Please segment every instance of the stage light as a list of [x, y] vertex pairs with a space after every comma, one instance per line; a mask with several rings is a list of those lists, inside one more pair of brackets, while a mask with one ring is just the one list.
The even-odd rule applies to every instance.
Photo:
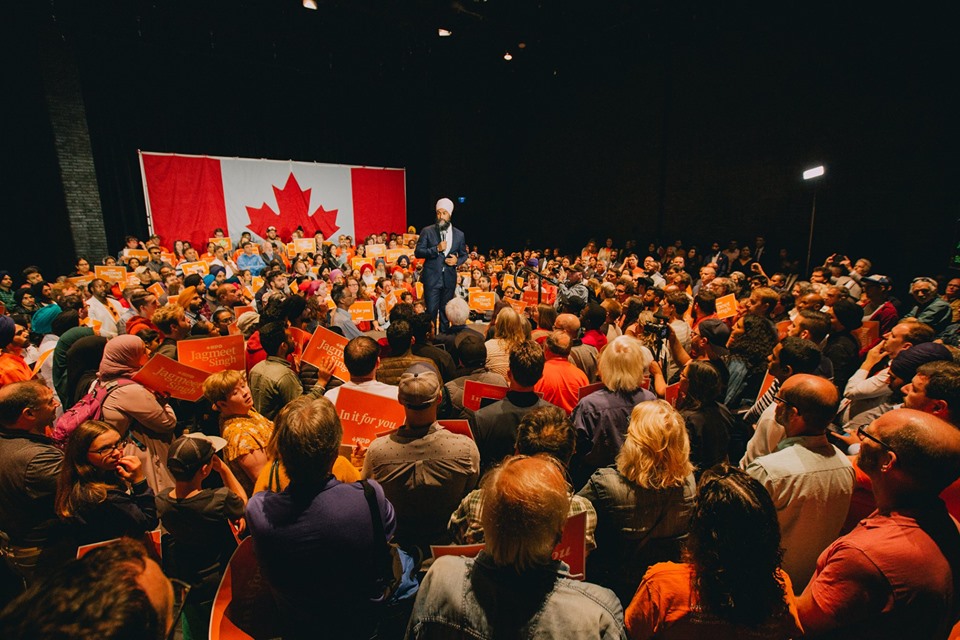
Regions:
[[438, 36], [441, 37], [448, 37], [452, 36], [452, 31], [442, 28], [438, 28]]
[[803, 179], [808, 180], [819, 177], [824, 175], [825, 171], [824, 167], [822, 165], [803, 171]]
[[466, 197], [462, 196], [457, 197], [458, 204], [464, 204], [466, 201]]
[[503, 57], [504, 60], [509, 62], [510, 61], [514, 58], [510, 52], [506, 52]]
[[317, 10], [318, 6], [316, 0], [302, 0], [302, 6], [307, 9], [313, 10]]
[[[816, 190], [820, 182], [815, 182], [814, 192], [812, 200], [812, 205], [808, 239], [808, 247], [806, 259], [806, 272], [809, 273], [811, 266], [812, 246], [814, 234], [814, 230], [816, 209]], [[803, 171], [803, 179], [806, 181], [823, 176], [825, 173], [825, 167], [821, 165]]]

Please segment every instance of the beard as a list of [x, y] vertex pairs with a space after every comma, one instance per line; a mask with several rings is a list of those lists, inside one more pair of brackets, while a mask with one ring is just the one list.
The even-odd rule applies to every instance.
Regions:
[[441, 232], [445, 232], [450, 225], [450, 222], [446, 220], [440, 219], [442, 220], [438, 220], [437, 224], [438, 228]]

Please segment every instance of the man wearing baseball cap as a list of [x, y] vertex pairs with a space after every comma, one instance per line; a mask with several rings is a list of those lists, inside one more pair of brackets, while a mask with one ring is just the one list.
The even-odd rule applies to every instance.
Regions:
[[447, 198], [442, 198], [436, 202], [436, 224], [425, 227], [421, 232], [415, 251], [415, 256], [424, 260], [421, 278], [428, 314], [433, 322], [439, 311], [440, 319], [440, 332], [446, 332], [448, 325], [445, 310], [446, 303], [454, 297], [457, 279], [457, 268], [469, 258], [463, 232], [451, 225], [451, 218], [454, 207], [453, 202]]
[[437, 410], [442, 397], [442, 386], [439, 374], [432, 364], [416, 363], [400, 375], [398, 400], [405, 410], [405, 422], [395, 433], [373, 440], [366, 454], [362, 474], [363, 479], [373, 478], [380, 483], [388, 500], [393, 504], [397, 515], [396, 542], [408, 552], [419, 550], [428, 556], [430, 544], [448, 544], [447, 520], [465, 495], [475, 487], [479, 474], [479, 452], [473, 440], [466, 436], [451, 433], [437, 423]]

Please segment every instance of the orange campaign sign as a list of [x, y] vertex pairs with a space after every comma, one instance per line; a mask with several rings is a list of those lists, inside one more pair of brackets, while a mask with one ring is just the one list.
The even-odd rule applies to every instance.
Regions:
[[123, 252], [124, 257], [129, 258], [134, 257], [138, 259], [142, 262], [145, 262], [149, 260], [149, 251], [142, 249], [132, 249], [126, 248]]
[[545, 283], [544, 283], [542, 287], [543, 297], [543, 301], [547, 304], [552, 304], [556, 301], [558, 290], [555, 286]]
[[462, 419], [451, 419], [449, 420], [438, 420], [438, 424], [447, 430], [453, 433], [466, 436], [475, 441], [475, 439], [469, 424], [468, 420]]
[[295, 238], [293, 242], [296, 254], [305, 253], [316, 253], [316, 241], [312, 238]]
[[239, 318], [243, 313], [250, 312], [257, 312], [253, 306], [244, 306], [240, 306], [234, 307], [235, 317]]
[[768, 371], [765, 375], [758, 393], [756, 400], [759, 400], [770, 388], [775, 381], [775, 377]]
[[196, 274], [204, 276], [209, 274], [209, 264], [201, 260], [196, 262], [185, 262], [180, 265], [184, 276]]
[[334, 364], [334, 370], [333, 375], [344, 381], [350, 381], [350, 376], [344, 364], [344, 348], [350, 340], [323, 327], [318, 327], [304, 349], [300, 360], [321, 368], [327, 359], [333, 358]]
[[166, 293], [160, 283], [154, 283], [146, 290], [153, 294], [158, 298], [163, 297]]
[[212, 243], [215, 245], [222, 246], [228, 252], [232, 247], [232, 242], [230, 237], [214, 238], [208, 238], [208, 244]]
[[530, 306], [536, 306], [538, 303], [538, 295], [537, 291], [523, 291], [522, 296], [522, 301], [526, 303]]
[[366, 245], [365, 250], [365, 255], [372, 258], [384, 257], [386, 254], [387, 248], [385, 244], [372, 244], [370, 245]]
[[522, 289], [524, 281], [523, 278], [517, 277], [513, 275], [509, 274], [501, 274], [501, 282], [504, 289], [508, 286], [511, 286], [518, 291]]
[[555, 547], [552, 554], [553, 559], [565, 562], [570, 568], [571, 579], [585, 580], [585, 570], [586, 548], [585, 544], [586, 524], [586, 512], [581, 512], [568, 518], [564, 526], [560, 542]]
[[528, 305], [527, 303], [521, 300], [517, 300], [512, 298], [503, 298], [518, 314], [523, 314]]
[[169, 264], [174, 266], [178, 262], [174, 253], [166, 252], [161, 252], [161, 261]]
[[408, 246], [411, 240], [416, 243], [419, 239], [419, 234], [413, 234], [405, 233], [402, 240], [404, 245]]
[[244, 340], [242, 336], [236, 335], [186, 340], [177, 341], [177, 353], [179, 362], [197, 369], [211, 373], [215, 373], [228, 369], [241, 371], [245, 370]]
[[343, 429], [343, 444], [358, 445], [366, 447], [380, 434], [394, 430], [403, 425], [405, 418], [405, 410], [396, 400], [350, 388], [340, 388], [337, 398], [336, 407]]
[[67, 280], [78, 287], [88, 286], [90, 282], [98, 276], [90, 274], [86, 276], [77, 276], [68, 278]]
[[473, 380], [467, 380], [464, 385], [463, 400], [463, 407], [476, 411], [481, 407], [482, 399], [485, 398], [496, 400], [504, 399], [509, 387], [478, 382]]
[[252, 276], [252, 287], [254, 291], [259, 291], [264, 285], [264, 280], [262, 276]]
[[350, 258], [350, 263], [351, 267], [354, 271], [358, 271], [363, 264], [370, 264], [371, 266], [375, 266], [374, 258], [362, 257], [355, 257]]
[[139, 276], [135, 274], [128, 274], [126, 280], [125, 285], [128, 287], [135, 287], [141, 285], [141, 282]]
[[168, 394], [172, 397], [195, 402], [202, 396], [203, 391], [202, 386], [205, 379], [209, 376], [208, 372], [199, 370], [176, 361], [162, 355], [154, 355], [140, 371], [132, 379], [153, 391]]
[[865, 349], [871, 347], [879, 341], [880, 337], [878, 321], [863, 321], [862, 326], [858, 329], [850, 332], [859, 342], [861, 349]]
[[286, 243], [286, 250], [288, 258], [292, 258], [296, 256], [296, 251], [294, 243], [290, 242], [291, 243]]
[[716, 310], [718, 319], [723, 319], [736, 316], [738, 311], [738, 307], [735, 294], [731, 293], [716, 299]]
[[469, 308], [473, 310], [482, 312], [487, 311], [493, 311], [495, 304], [495, 294], [492, 292], [483, 292], [478, 290], [476, 291], [470, 291], [468, 298]]
[[423, 283], [418, 281], [414, 286], [416, 294], [416, 298], [419, 300], [424, 298], [424, 290]]
[[93, 330], [95, 334], [100, 335], [100, 330], [103, 322], [90, 317], [88, 317], [81, 323], [84, 325], [89, 327]]
[[97, 265], [94, 267], [95, 271], [96, 277], [104, 280], [109, 283], [122, 283], [126, 281], [127, 273], [126, 268], [121, 266], [107, 266]]
[[374, 303], [371, 301], [358, 301], [349, 307], [349, 311], [354, 322], [369, 321], [374, 321]]
[[787, 332], [793, 324], [793, 321], [789, 320], [783, 320], [785, 321], [777, 322], [776, 326], [778, 333], [778, 338], [781, 340], [787, 336]]
[[387, 249], [385, 256], [385, 260], [387, 264], [395, 264], [400, 256], [409, 254], [409, 249]]

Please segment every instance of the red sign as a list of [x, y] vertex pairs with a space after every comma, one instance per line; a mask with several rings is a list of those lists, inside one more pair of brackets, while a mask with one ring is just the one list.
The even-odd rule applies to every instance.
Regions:
[[851, 332], [851, 333], [859, 342], [861, 349], [870, 348], [880, 340], [879, 327], [879, 321], [864, 321], [860, 328]]
[[402, 406], [395, 400], [349, 388], [340, 388], [337, 398], [336, 406], [343, 428], [343, 444], [358, 444], [365, 448], [381, 433], [390, 431], [402, 426], [405, 420], [405, 412]]
[[350, 340], [323, 327], [318, 327], [304, 349], [300, 360], [321, 368], [327, 359], [332, 358], [334, 362], [334, 370], [333, 375], [344, 381], [350, 381], [350, 376], [344, 364], [344, 348]]
[[585, 569], [586, 549], [585, 545], [586, 527], [586, 513], [582, 512], [568, 518], [564, 526], [561, 539], [554, 549], [552, 555], [553, 559], [565, 562], [570, 568], [571, 579], [585, 580]]
[[578, 393], [578, 401], [591, 394], [595, 392], [605, 388], [603, 382], [597, 382], [597, 383], [586, 385], [579, 388]]
[[763, 380], [756, 399], [759, 400], [770, 388], [775, 381], [775, 377], [768, 371], [765, 376], [764, 380]]
[[478, 382], [473, 380], [467, 380], [464, 385], [463, 400], [463, 406], [474, 411], [480, 408], [482, 398], [490, 398], [496, 400], [504, 399], [509, 387]]
[[179, 362], [197, 369], [211, 373], [216, 373], [227, 369], [245, 371], [244, 338], [240, 335], [230, 335], [219, 337], [177, 341], [177, 353]]
[[202, 385], [209, 374], [171, 359], [162, 355], [154, 355], [138, 373], [132, 379], [153, 391], [168, 394], [172, 397], [195, 402], [203, 395]]
[[666, 387], [664, 398], [671, 406], [676, 407], [680, 399], [680, 382], [673, 384]]
[[475, 441], [475, 439], [469, 424], [468, 420], [461, 419], [449, 420], [438, 420], [438, 424], [447, 430], [453, 433], [466, 436]]

